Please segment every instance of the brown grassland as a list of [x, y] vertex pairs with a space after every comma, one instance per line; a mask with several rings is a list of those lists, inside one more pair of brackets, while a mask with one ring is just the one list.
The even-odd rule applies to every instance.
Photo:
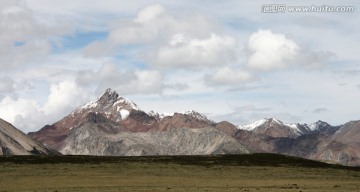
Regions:
[[81, 156], [16, 156], [0, 158], [0, 192], [5, 191], [117, 191], [213, 191], [261, 191], [306, 192], [335, 191], [360, 191], [360, 168], [331, 165], [302, 159], [271, 154], [254, 154], [249, 155], [203, 156], [137, 157], [103, 157]]

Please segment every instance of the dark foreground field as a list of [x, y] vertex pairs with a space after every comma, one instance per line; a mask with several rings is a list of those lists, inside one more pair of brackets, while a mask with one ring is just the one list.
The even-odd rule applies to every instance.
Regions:
[[308, 192], [333, 191], [360, 191], [360, 169], [356, 168], [331, 165], [302, 159], [271, 154], [255, 154], [249, 155], [205, 156], [182, 156], [160, 157], [102, 157], [80, 156], [58, 156], [54, 157], [38, 156], [17, 156], [0, 158], [0, 191], [132, 191], [260, 191]]

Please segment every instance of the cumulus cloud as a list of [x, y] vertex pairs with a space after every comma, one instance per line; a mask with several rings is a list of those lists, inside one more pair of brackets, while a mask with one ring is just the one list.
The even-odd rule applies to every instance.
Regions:
[[295, 64], [305, 68], [315, 68], [320, 67], [326, 63], [333, 54], [329, 52], [316, 52], [309, 49], [305, 47], [302, 47], [292, 39], [288, 38], [283, 34], [274, 33], [269, 30], [259, 30], [250, 36], [248, 43], [248, 50], [250, 53], [248, 60], [248, 66], [255, 69], [262, 70], [266, 70], [283, 69]]
[[30, 99], [16, 98], [12, 98], [8, 96], [4, 98], [0, 101], [0, 117], [12, 123], [17, 127], [22, 129], [24, 132], [35, 131], [39, 129], [45, 125], [49, 123], [53, 123], [57, 120], [61, 118], [73, 110], [77, 106], [79, 106], [89, 101], [89, 97], [92, 95], [90, 91], [82, 88], [74, 82], [68, 81], [64, 81], [57, 84], [52, 84], [50, 89], [50, 93], [45, 104], [43, 106], [39, 105], [36, 101]]
[[163, 79], [163, 75], [159, 72], [154, 70], [122, 70], [118, 68], [115, 64], [108, 63], [102, 65], [98, 71], [88, 70], [80, 71], [78, 76], [77, 81], [80, 85], [87, 86], [97, 86], [97, 92], [101, 92], [107, 88], [111, 87], [119, 91], [119, 94], [156, 94], [161, 93], [164, 87]]
[[216, 85], [214, 86], [223, 85], [240, 85], [251, 82], [255, 81], [255, 79], [252, 74], [246, 71], [237, 69], [233, 69], [229, 67], [225, 67], [218, 70], [211, 74], [208, 74], [204, 76], [204, 80], [207, 85]]
[[22, 99], [18, 99], [16, 100], [12, 98], [8, 97], [5, 97], [1, 102], [1, 108], [0, 106], [1, 113], [1, 117], [9, 121], [14, 122], [16, 117], [16, 115], [26, 116], [30, 115], [33, 111], [37, 111], [39, 108], [39, 106], [33, 101], [26, 100]]
[[249, 39], [248, 46], [251, 53], [249, 58], [248, 65], [253, 68], [262, 70], [279, 69], [285, 68], [288, 64], [290, 62], [296, 57], [300, 48], [293, 40], [289, 39], [283, 34], [275, 34], [268, 30], [259, 30], [251, 35]]
[[222, 65], [235, 61], [237, 56], [236, 55], [237, 44], [236, 39], [228, 35], [221, 34], [215, 25], [202, 16], [197, 14], [192, 14], [179, 16], [169, 12], [160, 4], [155, 4], [140, 10], [135, 18], [128, 20], [124, 20], [112, 25], [110, 32], [106, 40], [102, 41], [96, 41], [88, 45], [84, 50], [85, 56], [103, 56], [107, 54], [116, 54], [116, 50], [120, 47], [131, 45], [141, 45], [142, 48], [139, 48], [137, 56], [144, 60], [147, 64], [155, 66], [159, 69], [167, 68], [182, 68], [189, 69]]
[[81, 87], [74, 82], [72, 81], [64, 81], [57, 84], [52, 84], [50, 88], [50, 95], [49, 95], [46, 103], [43, 108], [43, 112], [44, 111], [46, 115], [53, 115], [54, 113], [58, 113], [63, 114], [70, 111], [74, 109], [74, 106], [78, 106], [84, 103], [89, 99], [88, 96], [91, 95], [89, 91]]
[[156, 39], [168, 36], [170, 32], [173, 28], [175, 20], [167, 14], [165, 9], [162, 5], [158, 4], [154, 4], [146, 7], [140, 10], [135, 18], [125, 20], [121, 20], [116, 22], [114, 21], [110, 28], [109, 34], [106, 40], [96, 41], [89, 44], [84, 50], [85, 56], [100, 57], [111, 54], [116, 54], [116, 51], [119, 46], [134, 45], [151, 43], [154, 44]]
[[236, 58], [236, 40], [229, 36], [219, 36], [215, 34], [211, 34], [208, 38], [202, 39], [190, 38], [183, 34], [174, 34], [170, 39], [167, 45], [163, 46], [153, 55], [152, 62], [159, 67], [193, 68], [207, 67], [223, 65], [235, 60]]
[[20, 128], [24, 131], [28, 131], [33, 130], [40, 127], [36, 127], [41, 125], [38, 124], [40, 118], [41, 119], [44, 119], [43, 114], [40, 109], [39, 105], [34, 101], [25, 99], [14, 99], [8, 96], [6, 97], [0, 101], [0, 117], [7, 121], [12, 123], [19, 128]]
[[165, 9], [161, 4], [157, 4], [146, 7], [139, 12], [136, 18], [131, 21], [122, 22], [122, 26], [119, 26], [110, 31], [109, 36], [109, 41], [116, 44], [134, 44], [150, 42], [155, 39], [164, 24], [164, 20], [160, 17], [165, 13]]

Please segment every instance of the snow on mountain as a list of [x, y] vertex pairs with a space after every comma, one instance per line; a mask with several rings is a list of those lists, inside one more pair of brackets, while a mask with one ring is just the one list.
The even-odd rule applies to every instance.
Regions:
[[256, 129], [258, 127], [264, 124], [267, 120], [266, 118], [262, 119], [261, 119], [252, 123], [247, 124], [243, 125], [239, 125], [238, 128], [243, 130], [252, 131]]
[[[152, 111], [147, 113], [139, 109], [135, 103], [118, 95], [115, 91], [108, 89], [98, 98], [76, 109], [69, 115], [51, 125], [46, 125], [37, 132], [29, 133], [30, 136], [42, 143], [66, 154], [119, 155], [177, 155], [182, 154], [186, 155], [211, 154], [244, 153], [251, 151], [258, 152], [279, 153], [312, 159], [339, 162], [345, 164], [360, 165], [359, 134], [360, 121], [348, 123], [342, 126], [332, 126], [325, 122], [319, 121], [309, 124], [289, 124], [273, 118], [265, 118], [248, 124], [235, 126], [227, 121], [216, 123], [202, 114], [193, 110], [173, 113], [159, 113]], [[0, 129], [0, 145], [2, 143]]]
[[135, 103], [128, 99], [123, 97], [120, 97], [115, 91], [111, 89], [107, 89], [103, 94], [94, 101], [91, 101], [76, 109], [70, 115], [74, 116], [78, 113], [86, 113], [90, 111], [101, 113], [105, 114], [107, 118], [109, 118], [113, 119], [117, 121], [124, 120], [129, 116], [130, 112], [130, 111], [135, 110], [139, 111], [140, 110]]
[[130, 107], [132, 109], [136, 110], [140, 110], [136, 104], [130, 100], [126, 98], [120, 97], [119, 98], [113, 105], [115, 106], [120, 105], [126, 105]]
[[190, 111], [186, 111], [182, 113], [196, 118], [200, 120], [214, 122], [206, 116], [200, 113], [193, 110], [188, 110]]
[[238, 129], [250, 131], [258, 133], [266, 134], [272, 136], [280, 135], [282, 136], [286, 135], [286, 130], [288, 130], [288, 134], [293, 136], [290, 137], [295, 137], [313, 132], [329, 133], [333, 133], [338, 130], [338, 126], [332, 126], [325, 122], [320, 120], [314, 123], [308, 124], [303, 124], [295, 123], [297, 124], [284, 123], [279, 120], [272, 118], [265, 118], [254, 122], [243, 125], [237, 125]]
[[239, 125], [238, 128], [243, 130], [252, 131], [253, 131], [260, 127], [268, 124], [269, 126], [274, 125], [285, 125], [290, 127], [294, 129], [297, 129], [297, 126], [294, 124], [285, 124], [281, 121], [273, 118], [263, 118], [265, 119], [261, 119], [252, 123], [247, 124], [243, 125]]
[[300, 124], [286, 124], [279, 120], [272, 118], [264, 118], [249, 124], [241, 125], [238, 126], [238, 128], [244, 130], [267, 135], [274, 137], [290, 137], [294, 138], [307, 132], [307, 130], [303, 128]]
[[328, 129], [332, 127], [334, 126], [332, 126], [327, 123], [323, 121], [320, 120], [314, 123], [308, 124], [304, 124], [305, 127], [306, 125], [309, 129], [309, 130], [313, 131], [320, 130]]
[[149, 111], [151, 112], [148, 112], [148, 115], [155, 117], [159, 119], [163, 119], [164, 117], [171, 116], [172, 116], [176, 113], [161, 112], [161, 113], [153, 111]]
[[[191, 116], [200, 120], [205, 121], [214, 122], [211, 119], [204, 115], [194, 110], [189, 110], [181, 112], [176, 112], [176, 113], [186, 115]], [[148, 114], [151, 116], [156, 117], [159, 119], [163, 119], [165, 117], [171, 117], [175, 115], [176, 114], [174, 113], [165, 112], [159, 113], [152, 111], [151, 110]]]
[[129, 111], [125, 109], [120, 109], [120, 111], [118, 107], [117, 112], [118, 110], [121, 116], [121, 119], [124, 120], [129, 116], [130, 112]]

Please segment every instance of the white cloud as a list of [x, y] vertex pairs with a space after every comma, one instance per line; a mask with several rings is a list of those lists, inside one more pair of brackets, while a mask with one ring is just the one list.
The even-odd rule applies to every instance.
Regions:
[[[232, 1], [216, 2], [171, 1], [159, 0], [160, 4], [149, 5], [149, 1], [142, 0], [130, 1], [105, 0], [89, 3], [84, 0], [75, 0], [65, 3], [61, 0], [0, 0], [0, 58], [1, 62], [0, 81], [0, 98], [1, 106], [7, 106], [0, 110], [0, 117], [5, 116], [12, 119], [19, 127], [27, 130], [31, 127], [38, 129], [45, 123], [52, 123], [62, 117], [59, 111], [71, 110], [66, 101], [59, 98], [63, 91], [69, 91], [79, 88], [93, 96], [97, 95], [109, 87], [116, 89], [120, 94], [149, 99], [143, 101], [151, 109], [177, 111], [192, 108], [202, 109], [206, 112], [221, 113], [231, 113], [223, 105], [241, 102], [250, 103], [262, 101], [255, 106], [268, 106], [274, 108], [274, 114], [289, 111], [310, 123], [315, 118], [340, 122], [358, 118], [357, 108], [353, 104], [359, 91], [359, 80], [356, 74], [350, 78], [347, 74], [327, 74], [327, 70], [302, 70], [317, 68], [335, 70], [346, 69], [350, 71], [356, 70], [359, 57], [358, 52], [360, 46], [356, 43], [359, 39], [357, 24], [360, 18], [358, 12], [342, 14], [303, 14], [284, 13], [285, 17], [279, 17], [275, 14], [259, 14], [261, 3], [253, 1], [245, 3]], [[265, 117], [269, 111], [251, 112], [258, 114], [252, 117], [249, 111], [246, 117], [234, 111], [234, 118], [248, 120]], [[325, 106], [329, 110], [315, 115], [311, 112], [314, 106]], [[328, 65], [331, 52], [335, 53], [339, 62]], [[76, 30], [78, 34], [65, 38], [67, 42], [63, 45], [63, 35], [67, 35]], [[277, 106], [279, 100], [288, 102], [288, 107], [284, 108]], [[271, 30], [262, 30], [256, 31], [258, 26], [270, 26]], [[172, 104], [164, 103], [163, 97], [172, 98]], [[76, 94], [68, 93], [63, 97], [74, 98]], [[161, 98], [156, 103], [152, 100], [153, 96]], [[335, 87], [340, 83], [348, 85], [340, 88]], [[245, 44], [245, 54], [240, 53]], [[320, 0], [319, 4], [329, 2], [324, 0]], [[258, 82], [254, 75], [263, 81]], [[270, 70], [279, 70], [275, 74]], [[299, 23], [304, 18], [308, 21]], [[308, 113], [301, 112], [308, 108]], [[182, 99], [180, 109], [178, 102]], [[284, 115], [286, 119], [293, 117]], [[289, 68], [294, 70], [280, 70]]]
[[50, 90], [50, 95], [49, 95], [46, 103], [43, 108], [43, 112], [44, 111], [46, 115], [63, 114], [65, 115], [65, 113], [70, 111], [74, 109], [74, 106], [78, 106], [88, 101], [90, 95], [88, 90], [84, 89], [79, 86], [74, 82], [70, 81], [64, 81], [57, 84], [52, 84]]
[[69, 113], [77, 107], [89, 101], [89, 100], [92, 95], [90, 91], [82, 88], [78, 86], [75, 82], [68, 81], [64, 81], [57, 84], [52, 84], [50, 89], [50, 93], [45, 104], [41, 106], [35, 101], [30, 99], [26, 99], [20, 98], [15, 99], [7, 96], [0, 101], [0, 118], [2, 118], [9, 122], [13, 123], [15, 126], [26, 132], [32, 131], [36, 131], [43, 127], [44, 125], [53, 123]]
[[113, 22], [107, 39], [102, 41], [95, 41], [88, 45], [84, 50], [85, 56], [101, 56], [115, 54], [119, 51], [122, 51], [121, 47], [125, 47], [128, 45], [136, 45], [138, 49], [135, 55], [143, 60], [146, 64], [155, 66], [159, 69], [166, 68], [183, 68], [188, 69], [217, 66], [226, 64], [230, 62], [235, 62], [237, 58], [237, 40], [231, 36], [222, 34], [216, 25], [209, 21], [201, 15], [197, 14], [182, 15], [180, 16], [168, 11], [160, 4], [154, 4], [146, 7], [139, 11], [136, 17], [132, 19]]
[[131, 94], [157, 94], [161, 93], [164, 87], [163, 76], [160, 72], [153, 70], [120, 70], [120, 68], [114, 64], [108, 63], [102, 65], [98, 71], [88, 70], [80, 71], [78, 76], [77, 81], [80, 85], [87, 86], [96, 86], [97, 93], [101, 93], [108, 88], [112, 88], [118, 90], [120, 94], [124, 95]]
[[36, 128], [39, 128], [37, 123], [42, 120], [33, 118], [31, 117], [41, 117], [39, 118], [42, 119], [41, 114], [40, 108], [35, 101], [28, 100], [24, 99], [15, 99], [8, 97], [6, 97], [0, 101], [0, 118], [2, 118], [7, 121], [14, 124], [16, 127], [20, 128], [24, 131], [28, 131], [33, 130]]
[[281, 69], [287, 67], [288, 64], [291, 63], [298, 53], [300, 48], [293, 40], [289, 39], [283, 34], [275, 34], [268, 30], [260, 30], [251, 35], [249, 39], [248, 46], [250, 53], [249, 62], [248, 60], [248, 65], [253, 68], [262, 70]]
[[0, 94], [5, 93], [10, 93], [14, 91], [15, 90], [14, 88], [15, 82], [12, 78], [8, 77], [0, 77]]
[[324, 66], [329, 60], [329, 58], [334, 55], [329, 52], [320, 52], [314, 51], [305, 47], [299, 46], [294, 40], [287, 37], [283, 34], [274, 33], [269, 30], [259, 30], [250, 36], [248, 43], [248, 50], [250, 53], [248, 61], [248, 66], [255, 69], [261, 70], [265, 70], [284, 69], [296, 64], [297, 65], [303, 68], [308, 69], [318, 68]]
[[139, 12], [136, 19], [135, 18], [135, 22], [142, 23], [146, 23], [150, 22], [155, 19], [162, 15], [165, 11], [164, 7], [162, 5], [158, 4], [156, 4], [146, 7]]
[[41, 22], [36, 18], [31, 10], [27, 6], [25, 1], [15, 0], [1, 0], [0, 5], [0, 57], [2, 61], [2, 70], [13, 69], [24, 64], [35, 62], [47, 55], [51, 50], [51, 45], [49, 39], [52, 36], [65, 34], [69, 31], [66, 27], [62, 26], [51, 27]]
[[117, 46], [122, 45], [150, 43], [157, 39], [160, 34], [165, 35], [169, 30], [173, 30], [174, 20], [170, 16], [166, 14], [165, 8], [159, 4], [155, 4], [146, 7], [139, 11], [137, 15], [134, 19], [128, 20], [123, 20], [116, 22], [111, 27], [108, 37], [107, 41], [98, 41], [91, 43], [85, 51], [86, 55], [89, 49], [96, 50], [101, 50], [102, 48], [111, 49], [116, 49]]
[[142, 70], [144, 71], [135, 71], [136, 81], [129, 85], [127, 85], [127, 88], [130, 89], [132, 87], [136, 89], [134, 91], [142, 93], [160, 93], [162, 90], [164, 86], [163, 83], [163, 77], [161, 73], [157, 71], [148, 71]]
[[215, 34], [212, 34], [208, 37], [203, 39], [191, 38], [186, 37], [184, 34], [176, 34], [169, 40], [168, 44], [160, 48], [153, 56], [152, 60], [155, 65], [159, 67], [166, 67], [189, 68], [199, 68], [223, 65], [232, 61], [236, 60], [236, 40], [229, 36], [219, 36]]
[[211, 74], [208, 74], [204, 76], [204, 80], [207, 85], [216, 85], [214, 86], [223, 85], [241, 85], [247, 83], [252, 82], [256, 80], [253, 76], [253, 75], [246, 71], [237, 69], [233, 69], [229, 67], [225, 67], [218, 70]]

